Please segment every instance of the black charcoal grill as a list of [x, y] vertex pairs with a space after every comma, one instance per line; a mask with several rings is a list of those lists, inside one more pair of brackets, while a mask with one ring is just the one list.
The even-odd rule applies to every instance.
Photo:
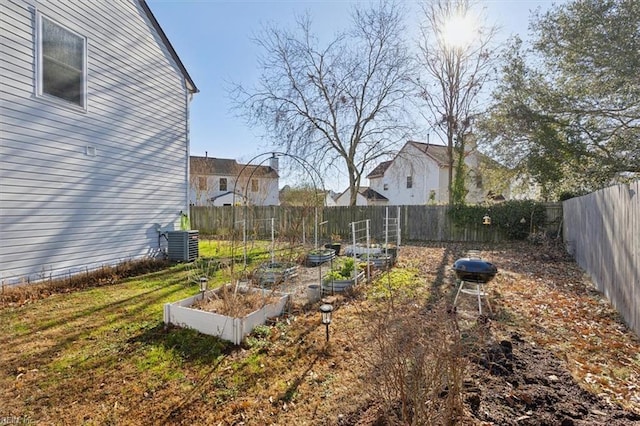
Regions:
[[497, 273], [497, 267], [490, 262], [477, 258], [461, 258], [456, 260], [453, 266], [453, 270], [455, 271], [457, 278], [463, 281], [482, 283], [487, 283], [493, 279]]
[[[482, 315], [482, 307], [481, 298], [486, 296], [484, 285], [493, 279], [497, 273], [497, 267], [490, 262], [483, 260], [478, 257], [467, 257], [461, 258], [455, 261], [452, 269], [454, 270], [459, 281], [459, 286], [454, 301], [454, 308], [457, 304], [458, 298], [461, 292], [464, 293], [477, 296], [479, 314]], [[491, 307], [487, 298], [485, 299], [490, 312]]]

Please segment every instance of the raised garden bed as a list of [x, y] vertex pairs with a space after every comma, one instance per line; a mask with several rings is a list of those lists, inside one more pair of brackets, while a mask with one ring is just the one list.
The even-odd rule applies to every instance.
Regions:
[[[288, 294], [253, 288], [245, 288], [235, 291], [230, 283], [224, 288], [215, 289], [175, 302], [165, 304], [163, 318], [165, 324], [171, 324], [181, 327], [194, 329], [204, 334], [215, 336], [238, 345], [256, 326], [265, 324], [267, 319], [281, 315], [289, 298]], [[240, 298], [247, 295], [261, 299], [265, 302], [258, 308], [251, 307], [246, 314], [242, 312], [226, 315], [223, 307], [225, 298], [230, 297]], [[219, 308], [214, 307], [214, 300], [222, 301]], [[236, 305], [242, 301], [234, 300]], [[200, 305], [205, 309], [198, 309]], [[210, 310], [206, 310], [208, 305]]]
[[322, 293], [342, 292], [346, 290], [352, 286], [357, 282], [359, 282], [363, 280], [365, 276], [365, 271], [360, 271], [356, 278], [333, 278], [325, 276], [322, 283]]
[[368, 247], [365, 245], [359, 244], [354, 245], [349, 245], [345, 247], [344, 252], [345, 256], [361, 256], [369, 254], [379, 254], [383, 252], [383, 250], [380, 246], [376, 245], [371, 245]]
[[310, 251], [307, 255], [307, 264], [312, 265], [318, 265], [327, 262], [335, 257], [335, 250], [330, 248], [322, 248], [320, 249], [315, 249]]
[[398, 255], [398, 247], [394, 245], [390, 246], [387, 246], [386, 249], [383, 245], [382, 253], [384, 253], [391, 256], [391, 265], [395, 265]]
[[265, 285], [276, 284], [287, 281], [294, 278], [298, 275], [298, 265], [291, 262], [269, 262], [261, 265], [253, 272], [253, 276], [259, 285]]
[[352, 258], [342, 257], [332, 264], [332, 269], [327, 272], [323, 278], [322, 283], [322, 292], [342, 292], [364, 278], [364, 271], [359, 269], [356, 273], [356, 261]]
[[370, 262], [375, 268], [382, 269], [386, 269], [392, 265], [394, 261], [394, 259], [391, 254], [379, 253], [375, 254], [364, 255], [360, 256], [361, 260]]
[[341, 247], [341, 243], [337, 242], [331, 242], [333, 243], [328, 243], [323, 246], [326, 248], [332, 249], [335, 251], [335, 255], [338, 256], [340, 255]]

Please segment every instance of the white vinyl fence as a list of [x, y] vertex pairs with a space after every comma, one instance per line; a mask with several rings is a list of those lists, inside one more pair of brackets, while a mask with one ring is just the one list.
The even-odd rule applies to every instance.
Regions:
[[598, 290], [602, 292], [619, 312], [629, 326], [640, 336], [640, 180], [627, 185], [619, 185], [597, 191], [588, 195], [567, 200], [563, 204], [563, 232], [568, 251], [575, 257], [577, 263], [590, 275]]

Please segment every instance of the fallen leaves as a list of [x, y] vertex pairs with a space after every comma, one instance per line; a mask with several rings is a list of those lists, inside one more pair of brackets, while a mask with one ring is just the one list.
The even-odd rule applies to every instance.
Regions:
[[516, 314], [520, 320], [517, 327], [539, 345], [545, 346], [567, 361], [568, 366], [573, 376], [588, 390], [640, 413], [640, 390], [637, 385], [640, 380], [640, 340], [620, 322], [618, 313], [595, 288], [575, 263], [564, 261], [561, 266], [542, 261], [529, 261], [524, 255], [522, 263], [495, 251], [491, 260], [502, 267], [493, 287], [504, 307]]

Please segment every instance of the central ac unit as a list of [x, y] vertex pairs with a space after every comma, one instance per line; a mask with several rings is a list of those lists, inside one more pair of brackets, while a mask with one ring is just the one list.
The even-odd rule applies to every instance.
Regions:
[[199, 236], [198, 230], [192, 230], [188, 231], [171, 231], [167, 232], [168, 248], [168, 254], [169, 260], [176, 261], [185, 261], [189, 262], [198, 259], [199, 254], [198, 244]]

